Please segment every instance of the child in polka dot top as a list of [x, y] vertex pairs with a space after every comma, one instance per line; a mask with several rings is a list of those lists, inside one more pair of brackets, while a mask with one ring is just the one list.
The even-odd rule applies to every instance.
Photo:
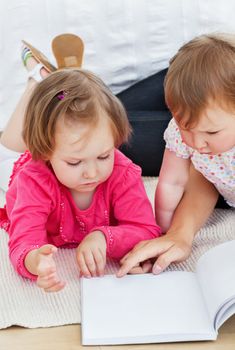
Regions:
[[[188, 209], [184, 209], [184, 215], [181, 209], [185, 202], [186, 184], [193, 181], [195, 176], [188, 182], [190, 171], [196, 172], [214, 189], [210, 192], [212, 209], [215, 204], [219, 194], [230, 207], [235, 207], [235, 35], [218, 34], [216, 35], [203, 35], [193, 39], [182, 47], [170, 62], [170, 66], [165, 81], [165, 96], [167, 104], [173, 116], [164, 134], [166, 145], [155, 198], [156, 220], [167, 234], [158, 241], [140, 243], [137, 247], [122, 260], [123, 266], [119, 274], [120, 276], [131, 270], [136, 264], [153, 257], [158, 257], [153, 267], [153, 272], [158, 273], [168, 266], [171, 262], [184, 260], [190, 253], [193, 240], [196, 230], [191, 236], [190, 225], [184, 227], [180, 235], [174, 235], [178, 228], [170, 236], [167, 232], [175, 219], [175, 215], [180, 208], [182, 217], [187, 221], [187, 216], [190, 210], [194, 210], [194, 199], [192, 195], [188, 201]], [[204, 197], [200, 204], [205, 211], [205, 220], [210, 214], [206, 202], [211, 201]], [[202, 187], [195, 182], [195, 188], [194, 197], [199, 197]], [[195, 221], [202, 222], [195, 210]], [[197, 230], [201, 227], [198, 225]]]

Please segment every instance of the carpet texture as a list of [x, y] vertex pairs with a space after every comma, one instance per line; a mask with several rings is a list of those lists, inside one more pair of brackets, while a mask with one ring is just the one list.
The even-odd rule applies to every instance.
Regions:
[[[56, 293], [48, 294], [39, 289], [34, 283], [17, 275], [9, 262], [7, 245], [8, 241], [8, 236], [4, 230], [0, 230], [0, 302], [0, 328], [6, 328], [13, 325], [17, 325], [30, 328], [56, 326], [69, 324], [80, 323], [81, 319], [80, 308], [80, 293], [79, 276], [75, 258], [75, 250], [65, 249], [59, 249], [56, 259], [59, 275], [68, 283], [62, 292]], [[171, 265], [167, 270], [186, 270], [190, 271], [194, 270], [197, 259], [206, 251], [212, 247], [225, 241], [235, 239], [235, 211], [216, 209], [205, 226], [200, 230], [195, 239], [191, 256], [185, 262]], [[153, 202], [156, 179], [152, 178], [144, 178], [144, 181], [147, 193], [152, 203]], [[115, 273], [118, 266], [116, 262], [109, 262], [105, 273]], [[4, 193], [0, 192], [0, 205], [4, 205]]]

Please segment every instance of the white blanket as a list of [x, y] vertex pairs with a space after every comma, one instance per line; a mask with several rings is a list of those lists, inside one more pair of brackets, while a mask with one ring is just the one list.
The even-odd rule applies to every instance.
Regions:
[[[78, 271], [75, 260], [75, 250], [65, 249], [59, 249], [56, 259], [60, 277], [68, 283], [62, 292], [56, 293], [48, 294], [39, 289], [34, 283], [17, 275], [9, 262], [7, 245], [8, 235], [4, 230], [0, 230], [0, 328], [6, 328], [12, 325], [17, 325], [31, 328], [56, 326], [69, 324], [80, 323], [81, 319], [80, 308], [80, 292]], [[227, 240], [235, 239], [235, 210], [224, 210], [216, 209], [204, 228], [200, 231], [195, 240], [192, 253], [189, 259], [185, 262], [178, 264], [172, 264], [169, 270], [176, 269], [193, 270], [196, 262], [200, 255], [208, 249]], [[145, 178], [145, 187], [151, 201], [153, 202], [154, 192], [156, 184], [156, 179], [152, 178]], [[110, 262], [105, 273], [114, 273], [117, 269], [117, 263]], [[0, 204], [4, 204], [4, 194], [0, 191]]]

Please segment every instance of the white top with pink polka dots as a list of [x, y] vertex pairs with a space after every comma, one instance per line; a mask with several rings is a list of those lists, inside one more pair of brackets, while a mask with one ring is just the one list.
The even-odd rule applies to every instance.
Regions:
[[223, 153], [214, 155], [206, 154], [201, 154], [196, 150], [186, 145], [182, 140], [180, 132], [178, 127], [173, 118], [172, 118], [164, 134], [164, 138], [166, 142], [166, 148], [171, 151], [175, 152], [176, 156], [184, 158], [190, 158], [195, 168], [200, 172], [211, 182], [212, 182], [219, 192], [230, 206], [235, 207], [235, 147]]

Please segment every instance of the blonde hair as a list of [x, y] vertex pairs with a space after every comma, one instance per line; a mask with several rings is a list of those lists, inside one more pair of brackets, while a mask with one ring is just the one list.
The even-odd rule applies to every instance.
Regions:
[[82, 121], [88, 123], [95, 124], [100, 116], [105, 114], [109, 119], [116, 147], [127, 141], [131, 131], [126, 112], [122, 104], [102, 81], [102, 80], [92, 73], [86, 70], [78, 69], [68, 69], [54, 72], [37, 85], [32, 94], [26, 110], [23, 129], [23, 138], [31, 154], [33, 159], [48, 159], [52, 153], [55, 147], [55, 137], [57, 121], [63, 118], [65, 122], [73, 122]]
[[202, 113], [208, 106], [210, 101], [215, 101], [220, 107], [235, 110], [235, 35], [229, 34], [211, 34], [209, 35], [202, 35], [195, 38], [181, 47], [178, 52], [172, 59], [165, 80], [165, 94], [166, 102], [174, 117], [186, 128], [194, 126], [199, 120]]

